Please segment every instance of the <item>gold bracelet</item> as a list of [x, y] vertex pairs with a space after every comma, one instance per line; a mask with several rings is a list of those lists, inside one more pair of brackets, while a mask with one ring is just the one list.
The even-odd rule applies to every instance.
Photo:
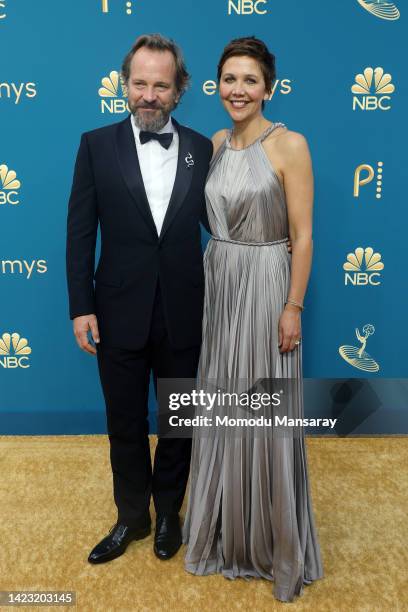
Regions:
[[285, 304], [289, 304], [288, 303], [296, 306], [300, 308], [302, 312], [304, 310], [304, 306], [301, 304], [291, 299], [287, 299], [285, 302]]

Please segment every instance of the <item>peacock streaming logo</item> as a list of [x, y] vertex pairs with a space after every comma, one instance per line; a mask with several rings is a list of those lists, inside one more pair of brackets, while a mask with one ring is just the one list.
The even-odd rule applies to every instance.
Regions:
[[383, 175], [384, 165], [382, 161], [378, 161], [376, 168], [369, 164], [360, 164], [356, 169], [354, 173], [354, 181], [353, 194], [357, 199], [360, 195], [360, 188], [372, 182], [376, 177], [376, 190], [375, 197], [380, 200], [382, 196], [383, 180]]
[[398, 9], [394, 3], [387, 0], [357, 0], [360, 5], [369, 12], [373, 15], [379, 18], [387, 20], [396, 20], [400, 18], [400, 13]]
[[0, 206], [9, 204], [12, 205], [16, 205], [20, 204], [19, 195], [18, 191], [21, 186], [21, 182], [17, 178], [16, 172], [9, 169], [7, 165], [3, 164], [0, 167]]
[[[108, 13], [110, 12], [111, 4], [110, 0], [98, 0], [98, 1], [101, 5], [102, 12], [104, 13]], [[134, 1], [126, 0], [128, 1], [123, 2], [124, 8], [127, 15], [131, 15], [132, 13]]]
[[380, 271], [384, 270], [384, 264], [381, 260], [381, 254], [375, 252], [371, 246], [364, 249], [358, 246], [355, 251], [347, 255], [347, 261], [342, 265], [345, 272], [345, 285], [360, 286], [365, 286], [369, 285], [376, 286], [381, 284], [381, 276]]
[[19, 333], [15, 332], [11, 334], [6, 331], [0, 338], [0, 366], [6, 369], [14, 369], [19, 367], [25, 369], [30, 367], [29, 359], [28, 355], [30, 355], [32, 351], [28, 344], [28, 339], [21, 337]]
[[351, 88], [352, 93], [357, 95], [353, 95], [353, 110], [357, 109], [370, 111], [379, 109], [385, 111], [391, 109], [390, 102], [391, 98], [389, 94], [392, 94], [395, 90], [395, 86], [391, 83], [392, 79], [391, 74], [385, 73], [382, 67], [377, 67], [374, 69], [371, 67], [367, 67], [362, 74], [355, 75], [355, 82]]
[[130, 112], [127, 102], [127, 89], [122, 77], [116, 70], [110, 72], [108, 76], [102, 78], [101, 83], [102, 87], [99, 88], [98, 93], [100, 97], [101, 105], [101, 113], [120, 114], [127, 112]]

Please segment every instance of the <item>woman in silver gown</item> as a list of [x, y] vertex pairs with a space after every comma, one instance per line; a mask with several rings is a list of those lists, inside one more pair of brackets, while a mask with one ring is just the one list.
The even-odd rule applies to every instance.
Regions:
[[[261, 40], [249, 37], [234, 40], [225, 48], [218, 67], [220, 99], [233, 121], [233, 130], [222, 130], [213, 136], [214, 154], [206, 185], [207, 210], [212, 234], [204, 256], [206, 282], [203, 327], [203, 339], [198, 376], [198, 381], [219, 381], [221, 386], [228, 380], [291, 379], [291, 416], [303, 418], [301, 335], [301, 313], [312, 260], [312, 224], [313, 174], [307, 142], [301, 134], [289, 130], [281, 123], [270, 123], [261, 112], [270, 95], [275, 75], [274, 57]], [[187, 571], [199, 575], [219, 573], [229, 578], [263, 577], [274, 582], [274, 596], [281, 601], [291, 601], [303, 592], [303, 586], [324, 576], [309, 487], [306, 450], [303, 433], [296, 436], [228, 436], [220, 429], [212, 435], [202, 435], [194, 431], [188, 507], [183, 529], [183, 540], [187, 545], [185, 564]], [[287, 249], [288, 236], [292, 244], [292, 254]]]

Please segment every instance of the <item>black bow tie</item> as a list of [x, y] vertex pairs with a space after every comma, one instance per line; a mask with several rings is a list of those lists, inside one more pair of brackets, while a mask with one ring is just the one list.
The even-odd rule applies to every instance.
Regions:
[[153, 139], [157, 140], [165, 149], [169, 149], [173, 139], [173, 133], [160, 133], [145, 131], [140, 131], [139, 137], [142, 145], [148, 142]]

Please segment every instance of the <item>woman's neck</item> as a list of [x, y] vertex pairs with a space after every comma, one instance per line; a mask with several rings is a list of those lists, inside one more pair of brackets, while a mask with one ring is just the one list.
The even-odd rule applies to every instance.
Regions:
[[257, 139], [266, 129], [271, 123], [261, 114], [246, 121], [234, 122], [232, 138], [234, 148], [245, 148]]

